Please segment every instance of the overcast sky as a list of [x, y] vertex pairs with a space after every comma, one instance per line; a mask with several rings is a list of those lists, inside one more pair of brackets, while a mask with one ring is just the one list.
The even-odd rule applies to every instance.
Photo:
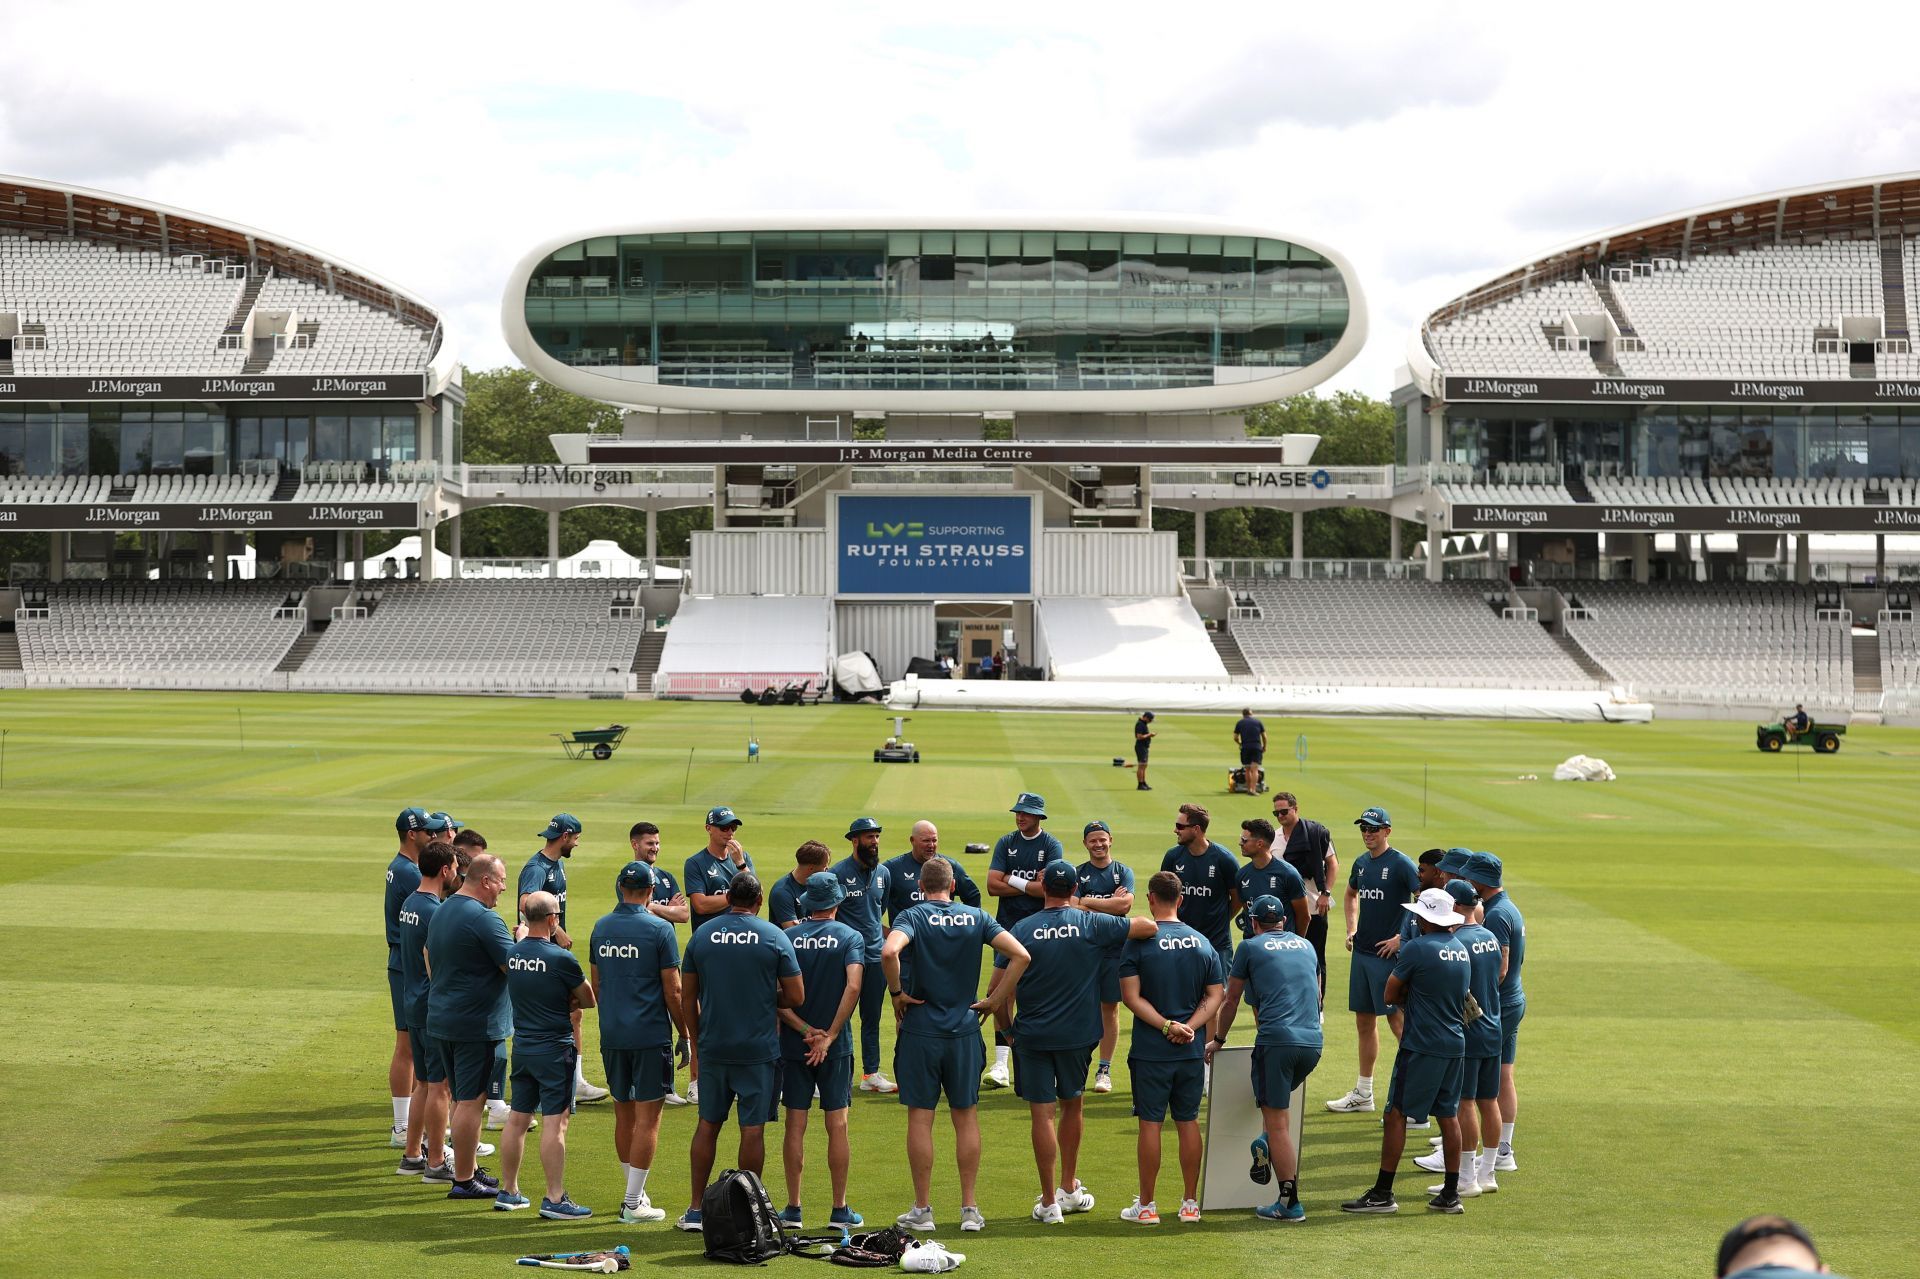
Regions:
[[1519, 5], [1262, 5], [1017, 3], [599, 4], [250, 6], [214, 20], [155, 21], [152, 8], [0, 0], [0, 171], [75, 182], [229, 218], [310, 244], [398, 282], [440, 307], [469, 366], [510, 363], [497, 318], [507, 269], [538, 240], [572, 229], [679, 214], [804, 209], [1147, 211], [1218, 216], [1332, 243], [1354, 263], [1373, 312], [1368, 349], [1330, 384], [1385, 396], [1419, 315], [1534, 251], [1626, 221], [1771, 188], [1920, 168], [1919, 16], [1911, 5], [1769, 19], [1767, 7]]

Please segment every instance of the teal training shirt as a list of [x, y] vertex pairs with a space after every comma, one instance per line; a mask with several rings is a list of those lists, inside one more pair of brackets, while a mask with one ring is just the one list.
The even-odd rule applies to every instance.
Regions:
[[[1167, 1019], [1184, 1022], [1199, 1008], [1209, 986], [1225, 984], [1221, 962], [1211, 943], [1188, 925], [1175, 921], [1159, 921], [1155, 937], [1127, 940], [1122, 953], [1118, 975], [1139, 977], [1141, 996]], [[1204, 1055], [1207, 1031], [1202, 1027], [1191, 1043], [1175, 1045], [1165, 1037], [1160, 1026], [1135, 1018], [1129, 1054], [1142, 1060], [1171, 1061], [1200, 1060]]]
[[542, 891], [551, 893], [558, 899], [560, 927], [566, 930], [566, 889], [567, 885], [564, 860], [551, 860], [541, 851], [534, 854], [524, 865], [519, 877], [516, 900], [533, 892]]
[[1524, 1007], [1525, 997], [1521, 976], [1526, 947], [1524, 919], [1508, 893], [1502, 891], [1485, 904], [1484, 925], [1509, 952], [1507, 976], [1500, 984], [1501, 1005], [1503, 1009]]
[[1471, 982], [1471, 958], [1468, 948], [1447, 932], [1426, 933], [1402, 945], [1392, 974], [1408, 983], [1408, 992], [1401, 1001], [1405, 1014], [1401, 1042], [1402, 1049], [1440, 1058], [1459, 1058], [1465, 1056], [1464, 1006]]
[[[655, 863], [648, 863], [654, 879], [652, 903], [664, 905], [681, 893], [678, 883], [667, 869]], [[621, 892], [616, 882], [614, 890], [614, 900], [616, 905], [622, 904]], [[645, 860], [637, 857], [634, 860]]]
[[396, 972], [401, 968], [394, 948], [401, 942], [397, 917], [402, 903], [421, 886], [422, 879], [417, 863], [397, 853], [387, 867], [383, 903], [383, 918], [386, 938], [389, 949], [388, 968]]
[[907, 934], [911, 941], [902, 954], [903, 990], [924, 1003], [907, 1007], [901, 1026], [901, 1032], [943, 1037], [979, 1034], [979, 1019], [970, 1006], [978, 997], [983, 949], [1006, 929], [979, 908], [951, 902], [923, 901], [902, 912], [893, 924], [893, 930]]
[[[887, 860], [885, 864], [888, 871], [887, 911], [889, 926], [904, 911], [925, 899], [918, 884], [923, 865], [910, 851]], [[982, 906], [981, 889], [958, 862], [948, 860], [954, 875], [953, 900], [976, 907]]]
[[785, 931], [765, 919], [731, 911], [694, 929], [683, 959], [683, 973], [699, 977], [698, 1051], [701, 1059], [734, 1064], [755, 1064], [776, 1061], [779, 1055], [777, 1004], [780, 979], [800, 974], [795, 950]]
[[1178, 912], [1180, 920], [1202, 934], [1218, 950], [1230, 950], [1231, 893], [1235, 885], [1238, 871], [1238, 860], [1219, 843], [1210, 841], [1198, 855], [1190, 854], [1184, 845], [1176, 845], [1164, 855], [1160, 870], [1174, 872], [1182, 881], [1182, 898]]
[[1011, 1030], [1015, 1041], [1022, 1049], [1065, 1050], [1090, 1047], [1100, 1041], [1102, 1030], [1098, 987], [1105, 952], [1126, 942], [1129, 925], [1126, 919], [1073, 907], [1046, 907], [1014, 925], [1009, 931], [1029, 952], [1032, 961], [1020, 979], [1015, 995], [1016, 1016]]
[[767, 918], [777, 926], [785, 927], [802, 917], [798, 902], [799, 895], [804, 891], [804, 883], [796, 883], [791, 872], [780, 876], [766, 892]]
[[431, 920], [441, 903], [436, 893], [418, 889], [404, 901], [399, 912], [400, 940], [396, 950], [399, 957], [403, 984], [403, 1004], [410, 1029], [425, 1029], [428, 1010], [429, 984], [424, 949]]
[[1312, 945], [1299, 935], [1286, 932], [1267, 932], [1245, 939], [1234, 951], [1231, 976], [1246, 981], [1244, 996], [1254, 1010], [1257, 1026], [1255, 1045], [1287, 1045], [1317, 1048], [1325, 1046], [1320, 1014], [1316, 956]]
[[[737, 868], [730, 858], [714, 856], [704, 848], [688, 858], [683, 869], [685, 890], [688, 894], [723, 894], [739, 869], [757, 872], [750, 854], [743, 854], [744, 866]], [[690, 924], [697, 931], [702, 925], [730, 912], [724, 911], [704, 914], [690, 905]]]
[[1347, 885], [1358, 893], [1357, 921], [1353, 945], [1353, 953], [1373, 955], [1380, 941], [1399, 935], [1407, 913], [1401, 908], [1420, 892], [1417, 863], [1398, 850], [1390, 847], [1377, 857], [1364, 851], [1354, 860]]
[[427, 947], [432, 976], [426, 1029], [431, 1036], [450, 1041], [504, 1040], [511, 1032], [512, 1014], [505, 968], [513, 944], [510, 931], [499, 915], [471, 896], [458, 893], [441, 903], [428, 926]]
[[1110, 859], [1104, 867], [1097, 866], [1090, 861], [1083, 863], [1077, 868], [1078, 884], [1076, 895], [1083, 899], [1092, 898], [1111, 898], [1123, 889], [1130, 894], [1135, 892], [1135, 878], [1132, 869], [1118, 860]]
[[1454, 939], [1467, 948], [1470, 956], [1470, 991], [1482, 1010], [1482, 1016], [1465, 1025], [1465, 1057], [1484, 1058], [1500, 1054], [1502, 1033], [1500, 986], [1500, 945], [1495, 935], [1483, 926], [1468, 924], [1454, 929]]
[[[1018, 830], [1009, 832], [997, 841], [992, 851], [989, 868], [1010, 875], [1018, 875], [1031, 880], [1039, 877], [1047, 864], [1054, 860], [1064, 860], [1064, 851], [1059, 839], [1042, 828], [1031, 838], [1021, 835]], [[1030, 895], [997, 897], [996, 920], [1004, 929], [1044, 908], [1042, 898]]]
[[[805, 998], [796, 1012], [808, 1026], [829, 1029], [847, 987], [847, 965], [865, 965], [868, 957], [864, 939], [853, 929], [835, 920], [801, 919], [789, 933], [801, 969]], [[782, 1023], [779, 1035], [781, 1056], [788, 1060], [803, 1060], [807, 1052], [803, 1038]], [[830, 1058], [850, 1055], [853, 1049], [851, 1016], [827, 1051]]]
[[1294, 931], [1294, 920], [1291, 910], [1293, 903], [1305, 897], [1304, 880], [1296, 869], [1276, 854], [1271, 856], [1265, 867], [1257, 866], [1250, 860], [1240, 865], [1236, 873], [1235, 885], [1242, 908], [1235, 921], [1243, 936], [1250, 931], [1246, 907], [1261, 895], [1272, 895], [1290, 907], [1283, 921], [1285, 931]]
[[507, 962], [507, 983], [513, 1011], [513, 1034], [515, 1051], [542, 1052], [572, 1049], [571, 992], [586, 982], [579, 964], [570, 952], [544, 938], [528, 936], [515, 944]]
[[882, 911], [890, 890], [890, 872], [884, 863], [876, 863], [872, 870], [864, 866], [855, 857], [849, 856], [829, 868], [840, 880], [847, 895], [838, 908], [837, 921], [855, 930], [862, 938], [865, 950], [876, 963], [886, 934], [882, 924]]
[[661, 973], [680, 967], [679, 949], [673, 926], [641, 906], [623, 903], [594, 924], [588, 946], [589, 961], [600, 977], [597, 1007], [601, 1046], [608, 1049], [631, 1050], [669, 1046], [673, 1039], [673, 1026], [666, 1005]]

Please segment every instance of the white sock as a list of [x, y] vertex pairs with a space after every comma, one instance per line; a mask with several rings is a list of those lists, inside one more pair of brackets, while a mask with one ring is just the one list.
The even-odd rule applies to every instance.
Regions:
[[1359, 1075], [1354, 1090], [1362, 1096], [1371, 1096], [1373, 1091], [1373, 1076]]
[[1002, 1045], [995, 1048], [995, 1066], [1003, 1066], [1009, 1064], [1011, 1051], [1009, 1046]]
[[1490, 1182], [1494, 1180], [1495, 1174], [1495, 1162], [1497, 1155], [1494, 1149], [1486, 1149], [1480, 1157], [1477, 1180]]
[[627, 1165], [626, 1176], [626, 1192], [623, 1206], [630, 1209], [638, 1207], [640, 1200], [644, 1197], [646, 1183], [650, 1170]]
[[586, 1084], [582, 1060], [576, 1058], [575, 1080], [574, 1080], [576, 1088]]
[[404, 1129], [409, 1123], [410, 1096], [391, 1097], [394, 1125], [395, 1129]]
[[1501, 1135], [1498, 1148], [1499, 1153], [1510, 1154], [1512, 1149], [1512, 1139], [1515, 1127], [1515, 1123], [1502, 1123], [1501, 1128]]

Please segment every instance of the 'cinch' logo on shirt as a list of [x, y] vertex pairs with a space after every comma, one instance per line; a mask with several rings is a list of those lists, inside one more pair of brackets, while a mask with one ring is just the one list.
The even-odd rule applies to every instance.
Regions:
[[1498, 941], [1490, 939], [1483, 941], [1476, 941], [1470, 944], [1470, 949], [1474, 954], [1491, 953], [1497, 953], [1500, 948]]
[[840, 943], [837, 938], [825, 935], [791, 938], [792, 943], [796, 950], [805, 949], [840, 949]]
[[1383, 889], [1371, 888], [1361, 888], [1356, 891], [1359, 900], [1385, 901], [1385, 893]]
[[1188, 885], [1183, 887], [1183, 895], [1193, 897], [1200, 897], [1211, 898], [1214, 894], [1214, 888], [1209, 885]]
[[597, 958], [614, 958], [637, 959], [641, 957], [641, 951], [638, 946], [631, 944], [624, 944], [602, 943], [595, 952]]
[[419, 913], [411, 910], [403, 909], [397, 913], [397, 922], [408, 925], [418, 925], [420, 921]]
[[508, 963], [509, 969], [527, 972], [538, 972], [543, 973], [547, 971], [547, 965], [544, 959], [534, 958], [526, 958], [519, 956], [510, 956]]
[[1071, 923], [1052, 926], [1045, 926], [1035, 929], [1032, 934], [1033, 940], [1044, 940], [1074, 938], [1081, 936], [1081, 931], [1077, 925]]
[[925, 923], [938, 927], [962, 927], [970, 925], [972, 921], [971, 916], [961, 913], [929, 913], [923, 917]]
[[721, 932], [709, 935], [709, 940], [716, 944], [745, 944], [756, 945], [760, 944], [760, 937], [754, 932]]
[[1157, 940], [1158, 948], [1164, 951], [1199, 949], [1207, 943], [1197, 935], [1190, 935], [1179, 937], [1163, 937]]

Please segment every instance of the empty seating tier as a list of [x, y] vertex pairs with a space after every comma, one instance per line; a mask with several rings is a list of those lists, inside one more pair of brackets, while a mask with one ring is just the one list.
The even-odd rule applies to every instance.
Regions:
[[1566, 632], [1579, 646], [1640, 698], [1788, 707], [1802, 701], [1811, 709], [1850, 709], [1853, 697], [1851, 626], [1844, 620], [1818, 620], [1816, 588], [1780, 584], [1644, 585], [1580, 582], [1562, 588], [1570, 604], [1592, 610], [1592, 616], [1569, 618]]
[[640, 582], [590, 581], [394, 583], [364, 588], [370, 614], [334, 620], [299, 670], [289, 675], [289, 686], [295, 690], [344, 691], [624, 693], [645, 620], [610, 618], [610, 607], [616, 594], [632, 598]]
[[47, 587], [46, 617], [23, 617], [15, 623], [28, 686], [253, 689], [270, 687], [269, 676], [303, 630], [303, 613], [281, 606], [297, 602], [281, 584], [147, 583], [72, 583]]
[[1489, 596], [1505, 601], [1504, 589], [1486, 582], [1343, 582], [1236, 580], [1224, 583], [1238, 602], [1250, 599], [1262, 611], [1258, 619], [1235, 618], [1230, 629], [1253, 671], [1262, 682], [1298, 685], [1483, 688], [1581, 689], [1597, 684], [1536, 622], [1503, 618]]

